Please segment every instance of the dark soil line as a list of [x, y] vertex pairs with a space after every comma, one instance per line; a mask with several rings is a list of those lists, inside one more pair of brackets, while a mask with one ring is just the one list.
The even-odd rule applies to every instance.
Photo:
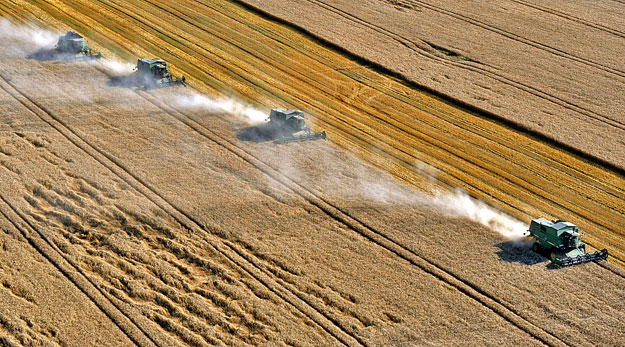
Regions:
[[[130, 314], [126, 313], [124, 309], [110, 300], [107, 294], [102, 291], [89, 277], [80, 270], [79, 266], [75, 264], [70, 260], [63, 256], [61, 252], [56, 249], [52, 242], [45, 237], [40, 231], [28, 222], [27, 217], [23, 216], [20, 212], [16, 210], [17, 214], [50, 245], [55, 250], [79, 273], [106, 298], [110, 304], [114, 307], [126, 318], [132, 323], [134, 327], [140, 331], [145, 338], [149, 339], [151, 343], [146, 344], [144, 340], [141, 345], [154, 345], [158, 346], [158, 344], [145, 330], [134, 321]], [[47, 124], [56, 130], [71, 142], [74, 143], [73, 141], [58, 129], [50, 122], [40, 115], [37, 111], [48, 113], [40, 107], [32, 100], [20, 91], [0, 73], [0, 88], [12, 97]], [[27, 102], [18, 97], [16, 94], [12, 93], [9, 87], [21, 96], [29, 102]], [[108, 316], [111, 312], [105, 312]], [[7, 205], [11, 205], [7, 201]]]
[[[88, 155], [101, 164], [114, 174], [132, 187], [162, 209], [178, 222], [189, 230], [201, 230], [207, 233], [211, 234], [211, 232], [202, 227], [200, 223], [168, 201], [142, 180], [134, 175], [114, 158], [91, 144], [79, 135], [42, 106], [30, 99], [12, 85], [11, 86], [25, 98], [29, 100], [40, 112], [43, 112], [53, 120], [51, 121], [47, 120], [18, 99], [22, 103], [45, 122], [59, 132], [68, 140]], [[232, 263], [240, 268], [261, 283], [270, 291], [289, 304], [318, 325], [322, 329], [342, 343], [349, 346], [356, 344], [351, 341], [341, 336], [335, 332], [323, 322], [320, 322], [296, 301], [285, 298], [284, 294], [277, 291], [274, 287], [280, 285], [273, 280], [262, 279], [232, 257], [228, 255], [220, 248], [207, 240], [216, 252], [222, 254]], [[168, 205], [192, 223], [186, 222], [181, 218], [170, 211], [157, 202], [154, 198], [138, 187], [140, 185], [162, 200]], [[358, 338], [350, 334], [329, 317], [325, 316], [321, 311], [307, 302], [304, 302], [316, 312], [332, 323], [344, 333], [358, 341], [361, 346], [366, 344], [358, 340]], [[116, 166], [132, 178], [125, 177], [110, 166]], [[262, 273], [262, 268], [253, 263], [249, 263]], [[281, 287], [290, 293], [295, 297], [301, 300], [300, 296], [289, 291], [285, 288]], [[107, 158], [112, 164], [106, 163]], [[99, 156], [103, 157], [106, 159], [99, 158]], [[72, 139], [73, 136], [78, 139]], [[68, 131], [71, 135], [67, 134]]]
[[[443, 151], [447, 151], [451, 156], [456, 158], [461, 161], [464, 161], [463, 157], [454, 152], [445, 149], [439, 145], [432, 142], [432, 140], [422, 139], [424, 141], [435, 147], [439, 148]], [[495, 176], [500, 177], [501, 180], [510, 184], [514, 184], [509, 179], [493, 172], [492, 170], [488, 169], [483, 165], [478, 163], [474, 163], [478, 168], [491, 172]], [[199, 29], [206, 32], [205, 30], [188, 21], [180, 16], [158, 5], [154, 5], [166, 12], [170, 13], [178, 18]], [[392, 128], [401, 132], [405, 132], [403, 129], [398, 127], [386, 120], [378, 117], [374, 117], [381, 122], [388, 124]], [[543, 199], [563, 209], [568, 210], [551, 198], [543, 195]], [[402, 159], [383, 149], [383, 152], [399, 161], [403, 161]], [[252, 52], [246, 51], [250, 54], [254, 55], [271, 65], [271, 63], [265, 59], [256, 55]], [[498, 199], [498, 200], [510, 208], [515, 209], [519, 209], [509, 204]], [[449, 172], [446, 173], [461, 181], [464, 181], [462, 179]], [[500, 191], [502, 195], [509, 195], [497, 188], [492, 188]], [[469, 184], [473, 188], [478, 191], [482, 191], [481, 189]], [[520, 190], [529, 191], [528, 189], [518, 186]], [[480, 177], [475, 176], [474, 178], [481, 182]], [[362, 129], [360, 130], [366, 134], [372, 135]], [[448, 186], [452, 186], [450, 182], [444, 182]], [[401, 151], [405, 154], [411, 156], [406, 151]], [[418, 106], [414, 106], [424, 111], [426, 111]], [[572, 211], [572, 213], [580, 215], [578, 214], [580, 213]], [[237, 46], [243, 50], [246, 48]], [[368, 111], [361, 109], [363, 113]], [[285, 70], [279, 67], [275, 67], [278, 69]], [[180, 39], [184, 39], [181, 36]], [[296, 71], [294, 74], [298, 74]], [[335, 125], [329, 125], [333, 127]], [[426, 135], [426, 137], [430, 137]]]
[[625, 39], [625, 32], [605, 26], [604, 25], [588, 21], [583, 19], [566, 13], [561, 11], [535, 4], [526, 1], [518, 0], [509, 0], [509, 1], [517, 3], [527, 7], [533, 8], [540, 11], [547, 13], [581, 24], [603, 31], [614, 35]]
[[521, 330], [543, 343], [552, 346], [566, 344], [557, 337], [528, 321], [517, 313], [496, 299], [470, 283], [445, 269], [407, 249], [374, 229], [366, 226], [330, 203], [319, 197], [246, 151], [211, 131], [179, 111], [166, 105], [161, 105], [150, 96], [145, 98], [169, 114], [211, 141], [223, 147], [295, 193], [331, 217], [377, 245], [398, 256], [438, 279], [450, 285], [495, 313]]
[[[449, 95], [415, 82], [405, 75], [390, 69], [378, 63], [363, 57], [344, 48], [304, 28], [287, 21], [253, 5], [247, 3], [243, 0], [229, 0], [238, 4], [257, 15], [306, 35], [312, 41], [337, 52], [361, 65], [367, 66], [375, 72], [395, 77], [408, 87], [428, 94], [451, 106], [473, 115], [492, 122], [522, 134], [534, 140], [566, 152], [588, 163], [594, 164], [625, 178], [625, 168], [614, 164], [596, 156], [578, 149], [519, 123], [505, 118], [479, 107], [473, 105]], [[539, 97], [573, 111], [606, 123], [612, 120], [609, 118], [552, 96], [531, 86], [519, 85], [519, 83], [482, 68], [469, 66], [465, 64], [458, 64], [446, 62], [460, 68], [487, 74], [501, 82]], [[613, 126], [618, 127], [618, 125], [607, 123]]]
[[[390, 97], [408, 104], [413, 107], [417, 108], [434, 116], [436, 116], [436, 114], [431, 111], [440, 112], [435, 110], [429, 105], [423, 105], [419, 104], [415, 105], [407, 101], [402, 98], [398, 98], [385, 91], [380, 90], [374, 87], [369, 85], [372, 88]], [[401, 132], [404, 132], [402, 128], [397, 127], [393, 124], [392, 124], [385, 120], [377, 117], [381, 122], [387, 123], [390, 127], [395, 129]], [[192, 23], [188, 22], [186, 19], [174, 14], [178, 18], [192, 25], [205, 32], [209, 32], [202, 28], [198, 27]], [[554, 200], [548, 197], [542, 197], [546, 200], [553, 203], [562, 208], [562, 205], [558, 203]], [[424, 141], [430, 143], [430, 145], [434, 146], [441, 149], [441, 150], [446, 151], [441, 146], [437, 144], [433, 144], [430, 140], [425, 139]], [[568, 173], [565, 174], [576, 180], [583, 181], [586, 185], [586, 182], [579, 179]], [[391, 154], [384, 150], [385, 153], [394, 158], [401, 161], [401, 159]], [[513, 148], [513, 150], [522, 154], [527, 157], [530, 155], [521, 152]], [[365, 113], [369, 113], [367, 111], [356, 106], [354, 107]], [[263, 59], [265, 61], [269, 64], [273, 66], [270, 61], [267, 60], [260, 56], [259, 59]], [[292, 75], [300, 75], [300, 73], [296, 71], [292, 70]], [[564, 163], [564, 165], [574, 171], [577, 169], [571, 167]], [[470, 130], [465, 130], [480, 136], [482, 135]], [[508, 178], [502, 177], [503, 180], [507, 182], [511, 182]], [[454, 126], [459, 126], [446, 120], [444, 121]], [[488, 170], [481, 165], [477, 164], [476, 165], [484, 170]], [[419, 130], [414, 128], [408, 124], [408, 127], [416, 131]], [[277, 66], [276, 68], [286, 72], [283, 68]], [[352, 79], [360, 83], [364, 83], [357, 80], [352, 77]], [[457, 157], [455, 154], [448, 151], [451, 155]], [[604, 191], [604, 189], [597, 187], [597, 189]], [[426, 107], [427, 108], [433, 111], [424, 110]], [[614, 193], [606, 192], [611, 195], [614, 195]], [[502, 176], [498, 174], [493, 174], [500, 177]], [[505, 204], [509, 207], [514, 208], [508, 204]], [[318, 60], [313, 57], [310, 58], [315, 59], [317, 62]], [[321, 84], [322, 87], [326, 87], [325, 85]], [[578, 215], [580, 213], [572, 212]], [[247, 53], [253, 54], [251, 51]], [[524, 189], [526, 192], [530, 190]], [[239, 48], [244, 49], [243, 46]], [[620, 188], [614, 187], [618, 190]], [[167, 11], [164, 7], [163, 10]], [[479, 190], [475, 187], [472, 188]], [[229, 17], [235, 20], [235, 18]], [[266, 35], [270, 39], [272, 38]], [[308, 82], [301, 79], [304, 82]], [[490, 169], [489, 172], [493, 172]], [[569, 208], [564, 210], [570, 210]], [[410, 154], [403, 152], [408, 155]], [[366, 133], [363, 129], [362, 131]], [[300, 52], [304, 54], [304, 52]], [[445, 114], [447, 113], [442, 113]], [[401, 123], [404, 124], [406, 123]], [[493, 141], [495, 140], [490, 140]]]
[[625, 79], [625, 71], [615, 69], [600, 63], [595, 62], [585, 58], [580, 57], [562, 50], [524, 37], [486, 23], [477, 19], [466, 16], [456, 12], [452, 11], [418, 0], [408, 0], [408, 2], [422, 6], [431, 10], [460, 20], [482, 28], [516, 41], [550, 53], [554, 55], [569, 59], [574, 61], [606, 72]]
[[[480, 192], [495, 199], [491, 194], [485, 192], [476, 186], [465, 181], [456, 175], [446, 170], [446, 174], [461, 182], [463, 182], [475, 190]], [[451, 156], [456, 158], [461, 161], [464, 161], [463, 157], [447, 150], [437, 144], [433, 143], [429, 136], [425, 135], [428, 139], [422, 138], [423, 141], [444, 151], [447, 151]], [[385, 149], [379, 148], [382, 152], [400, 162], [410, 165], [412, 164]], [[388, 124], [391, 128], [403, 133], [405, 131], [401, 128], [386, 120], [376, 116], [375, 118], [379, 120], [380, 122]], [[185, 19], [158, 5], [154, 5], [161, 9], [170, 13], [180, 19], [201, 30], [206, 31], [189, 22]], [[504, 181], [510, 183], [510, 180], [492, 172], [481, 165], [473, 163], [479, 168], [490, 172]], [[452, 189], [454, 186], [448, 179], [444, 179], [440, 177], [436, 177], [437, 181], [443, 183]], [[273, 66], [271, 62], [247, 50], [243, 47], [237, 46], [241, 49]], [[507, 202], [497, 199], [501, 203], [505, 205], [512, 210], [516, 210], [522, 213], [518, 208]], [[357, 129], [362, 132], [362, 133], [373, 138], [375, 137], [372, 133], [360, 128]], [[338, 129], [336, 125], [329, 123], [323, 119], [318, 119], [330, 127]], [[349, 126], [353, 126], [353, 123], [350, 123], [340, 118], [336, 118], [337, 121], [347, 124]], [[395, 148], [407, 156], [414, 157], [403, 149]], [[510, 195], [497, 188], [490, 186], [494, 189], [498, 191], [503, 195], [509, 196]], [[367, 142], [353, 133], [349, 135], [364, 142]], [[552, 199], [545, 197], [543, 198], [547, 200], [561, 207], [561, 206]], [[485, 182], [477, 176], [473, 176], [473, 178], [483, 183]], [[418, 106], [413, 106], [419, 109], [434, 115], [430, 112], [426, 111], [422, 108]], [[355, 107], [356, 108], [363, 112], [367, 113], [367, 111], [361, 108]], [[285, 71], [282, 67], [274, 67], [280, 70]], [[425, 174], [434, 178], [430, 172]], [[179, 37], [182, 40], [187, 41], [185, 38]], [[300, 79], [302, 82], [307, 83], [307, 81]], [[316, 105], [309, 104], [313, 107], [316, 108]], [[292, 75], [299, 74], [295, 71]], [[172, 37], [168, 34], [163, 34], [169, 37]], [[199, 48], [203, 50], [203, 47], [196, 46]], [[458, 168], [463, 167], [462, 166], [455, 166]], [[202, 54], [204, 56], [208, 58], [206, 55]], [[150, 27], [154, 29], [151, 25]]]

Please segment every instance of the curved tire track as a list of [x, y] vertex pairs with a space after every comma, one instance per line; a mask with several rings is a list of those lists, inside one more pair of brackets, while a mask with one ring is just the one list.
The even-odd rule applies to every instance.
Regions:
[[[208, 229], [192, 217], [168, 201], [159, 193], [138, 177], [133, 174], [113, 157], [91, 144], [41, 105], [32, 100], [8, 81], [0, 74], [1, 79], [24, 98], [28, 100], [31, 105], [25, 103], [13, 94], [9, 93], [45, 122], [57, 131], [73, 144], [90, 156], [157, 206], [169, 214], [172, 218], [189, 231], [204, 234], [214, 234], [214, 231]], [[316, 305], [312, 304], [300, 294], [294, 292], [279, 283], [271, 277], [271, 273], [241, 255], [239, 251], [222, 241], [223, 247], [214, 241], [204, 237], [212, 249], [221, 254], [232, 263], [260, 283], [268, 290], [276, 295], [280, 299], [300, 312], [341, 343], [349, 346], [366, 344], [360, 338], [346, 331], [340, 323], [324, 314]], [[126, 317], [131, 320], [130, 316]]]
[[609, 33], [618, 37], [625, 38], [625, 31], [622, 31], [608, 27], [604, 25], [592, 22], [569, 14], [558, 10], [536, 4], [521, 0], [509, 0], [512, 2], [544, 12], [552, 15], [572, 21], [590, 27]]
[[[61, 252], [52, 241], [47, 238], [37, 227], [30, 223], [25, 215], [10, 204], [4, 196], [0, 193], [0, 201], [14, 213], [13, 218], [0, 208], [0, 212], [20, 231], [30, 244], [60, 271], [94, 303], [117, 326], [136, 344], [140, 346], [158, 346], [157, 342], [140, 326], [130, 318], [128, 310], [120, 304], [113, 301], [111, 297], [96, 284], [81, 270], [79, 266]], [[0, 88], [41, 119], [41, 117], [29, 103], [29, 99], [14, 87], [5, 77], [0, 74]], [[43, 121], [49, 124], [43, 117]], [[27, 100], [23, 100], [20, 96]]]
[[147, 93], [139, 92], [145, 99], [161, 109], [168, 114], [188, 126], [207, 139], [221, 146], [276, 181], [280, 183], [331, 217], [365, 238], [436, 278], [450, 285], [500, 316], [505, 320], [527, 333], [539, 341], [550, 346], [567, 345], [562, 340], [525, 319], [512, 309], [508, 307], [497, 299], [474, 285], [431, 261], [426, 259], [351, 216], [315, 194], [248, 152], [242, 149], [231, 142], [203, 126], [181, 112], [155, 99]]
[[[411, 40], [400, 35], [374, 25], [341, 10], [333, 6], [314, 0], [306, 0], [338, 14], [350, 20], [369, 27], [381, 34], [389, 37], [407, 47], [411, 49], [416, 53], [445, 65], [456, 67], [485, 75], [507, 85], [523, 91], [567, 109], [599, 121], [613, 127], [623, 130], [625, 130], [625, 123], [614, 119], [583, 107], [572, 102], [546, 92], [538, 88], [523, 82], [516, 81], [499, 73], [487, 69], [481, 66], [489, 66], [476, 62], [458, 63], [439, 57], [420, 48]], [[625, 77], [625, 71], [620, 73]], [[421, 2], [416, 1], [414, 2], [421, 4]], [[425, 42], [430, 46], [432, 44]], [[426, 4], [426, 7], [431, 6]]]

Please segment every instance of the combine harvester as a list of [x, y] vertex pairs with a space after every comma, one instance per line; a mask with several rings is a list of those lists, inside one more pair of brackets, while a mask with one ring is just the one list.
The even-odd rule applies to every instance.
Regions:
[[536, 239], [532, 247], [535, 252], [542, 254], [550, 252], [551, 262], [562, 267], [573, 265], [599, 260], [607, 260], [608, 254], [606, 249], [592, 253], [586, 253], [585, 244], [580, 240], [580, 236], [577, 225], [561, 220], [556, 220], [551, 222], [543, 218], [539, 218], [531, 221], [529, 229], [529, 234]]
[[172, 76], [170, 72], [168, 71], [166, 62], [161, 59], [154, 59], [143, 58], [138, 59], [136, 69], [138, 74], [140, 87], [141, 86], [147, 89], [169, 87], [169, 86], [182, 85], [186, 87], [186, 81], [185, 77], [179, 78]]
[[279, 108], [271, 109], [268, 126], [277, 131], [280, 137], [273, 143], [280, 144], [310, 140], [325, 139], [326, 135], [325, 131], [318, 133], [313, 133], [310, 128], [306, 124], [304, 114], [302, 111], [290, 109], [286, 110]]
[[73, 31], [67, 31], [65, 35], [59, 37], [56, 47], [56, 52], [60, 54], [68, 57], [71, 59], [82, 59], [86, 60], [101, 59], [103, 54], [99, 53], [94, 53], [91, 49], [87, 47], [85, 39], [80, 35]]

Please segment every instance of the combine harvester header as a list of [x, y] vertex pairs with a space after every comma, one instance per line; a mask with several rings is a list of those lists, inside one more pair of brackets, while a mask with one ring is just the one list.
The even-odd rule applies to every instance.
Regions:
[[560, 220], [549, 221], [543, 218], [539, 218], [531, 221], [529, 232], [536, 240], [532, 247], [534, 251], [540, 254], [546, 252], [550, 252], [551, 262], [560, 266], [566, 266], [575, 265], [592, 261], [607, 259], [608, 253], [606, 249], [592, 253], [586, 253], [585, 245], [580, 239], [579, 231], [577, 226], [571, 223]]

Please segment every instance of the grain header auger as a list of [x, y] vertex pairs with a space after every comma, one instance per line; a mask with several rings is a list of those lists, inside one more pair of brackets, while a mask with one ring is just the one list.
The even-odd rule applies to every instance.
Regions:
[[279, 108], [271, 109], [269, 120], [269, 125], [277, 131], [280, 136], [274, 143], [279, 144], [321, 139], [326, 139], [326, 135], [325, 131], [318, 133], [313, 133], [310, 128], [306, 124], [304, 114], [302, 111], [292, 109], [286, 110]]
[[543, 218], [539, 218], [531, 221], [529, 229], [529, 234], [536, 239], [532, 247], [534, 251], [540, 254], [549, 252], [552, 263], [563, 267], [573, 265], [599, 260], [607, 260], [608, 254], [606, 249], [588, 254], [585, 249], [585, 244], [581, 241], [578, 227], [571, 223], [560, 220], [549, 221]]
[[73, 55], [75, 58], [91, 60], [94, 59], [102, 59], [102, 53], [94, 53], [91, 48], [88, 48], [85, 40], [82, 36], [77, 33], [73, 31], [67, 31], [65, 35], [59, 37], [56, 47], [56, 50], [60, 53], [66, 55]]
[[182, 85], [186, 87], [186, 79], [184, 76], [181, 78], [174, 77], [167, 69], [167, 63], [161, 59], [156, 59], [143, 58], [138, 59], [136, 69], [142, 86], [148, 88], [158, 88], [178, 85]]

